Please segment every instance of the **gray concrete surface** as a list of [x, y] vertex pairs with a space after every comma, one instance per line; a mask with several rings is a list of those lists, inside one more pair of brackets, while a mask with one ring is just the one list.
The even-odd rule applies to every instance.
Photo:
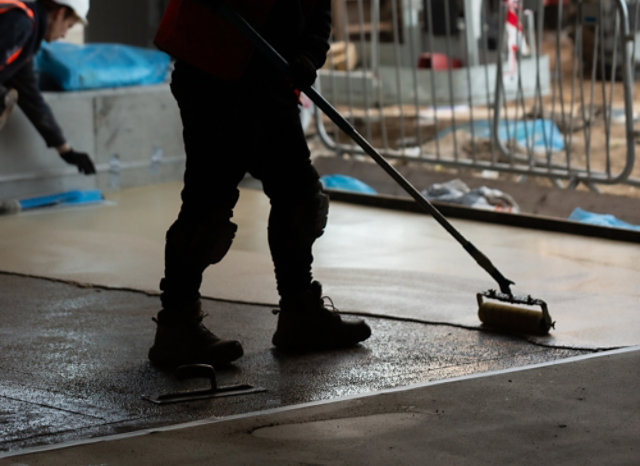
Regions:
[[[361, 347], [342, 352], [284, 358], [271, 351], [270, 339], [276, 321], [269, 309], [276, 300], [272, 269], [266, 246], [267, 199], [255, 190], [243, 189], [234, 217], [240, 228], [232, 250], [222, 263], [206, 272], [203, 286], [208, 325], [222, 335], [243, 340], [247, 353], [233, 369], [219, 373], [220, 384], [246, 382], [268, 389], [249, 396], [158, 407], [140, 397], [185, 387], [170, 375], [154, 370], [145, 358], [155, 330], [150, 318], [158, 309], [157, 285], [162, 273], [163, 235], [178, 210], [179, 182], [109, 193], [107, 204], [80, 208], [52, 209], [0, 218], [0, 256], [4, 273], [0, 275], [0, 433], [2, 464], [251, 464], [415, 464], [417, 460], [439, 464], [538, 464], [547, 458], [553, 464], [636, 464], [639, 458], [632, 441], [638, 438], [637, 352], [490, 377], [441, 383], [454, 377], [559, 360], [597, 348], [634, 345], [640, 334], [637, 311], [639, 250], [633, 245], [460, 221], [455, 224], [526, 290], [547, 298], [559, 328], [535, 344], [514, 336], [491, 334], [479, 328], [473, 294], [493, 284], [451, 238], [425, 216], [333, 203], [327, 232], [316, 244], [316, 274], [340, 310], [367, 314], [375, 335]], [[98, 443], [44, 453], [27, 452], [24, 448], [83, 442], [89, 438]], [[101, 439], [104, 435], [136, 433], [132, 438]], [[437, 381], [438, 385], [406, 390], [408, 385]], [[161, 428], [192, 421], [194, 428]], [[561, 348], [565, 342], [585, 344], [576, 349]], [[297, 409], [300, 402], [322, 404]], [[400, 391], [375, 395], [394, 387]]]
[[121, 436], [39, 452], [33, 452], [0, 461], [7, 465], [42, 465], [127, 464], [146, 465], [253, 464], [294, 465], [307, 464], [360, 465], [468, 465], [505, 464], [534, 465], [544, 464], [565, 465], [630, 465], [639, 463], [640, 397], [636, 388], [640, 382], [640, 351], [635, 349], [557, 364], [442, 382], [364, 397], [259, 413], [222, 420], [214, 420]]
[[[475, 293], [497, 286], [491, 277], [432, 219], [427, 215], [332, 202], [326, 232], [314, 245], [315, 273], [340, 310], [479, 328]], [[552, 317], [558, 322], [550, 336], [531, 338], [538, 344], [579, 348], [607, 349], [640, 344], [640, 249], [634, 244], [519, 228], [491, 225], [456, 219], [453, 224], [486, 255], [509, 278], [516, 282], [514, 293], [531, 295], [547, 300]], [[0, 218], [0, 245], [4, 270], [91, 284], [156, 292], [163, 269], [164, 234], [177, 215], [181, 183], [168, 183], [108, 193], [108, 205], [83, 208], [51, 209]], [[207, 269], [201, 292], [208, 297], [272, 305], [278, 301], [266, 236], [269, 202], [261, 191], [243, 188], [234, 213], [234, 220], [239, 226], [233, 246], [223, 262]]]
[[365, 344], [350, 350], [294, 356], [273, 352], [270, 341], [277, 320], [269, 307], [211, 300], [204, 301], [207, 324], [219, 335], [242, 340], [246, 353], [232, 368], [218, 372], [218, 384], [223, 385], [245, 383], [266, 389], [264, 393], [170, 405], [158, 406], [140, 398], [144, 394], [154, 396], [169, 392], [208, 387], [206, 379], [180, 383], [173, 375], [153, 368], [145, 357], [152, 340], [156, 325], [150, 320], [158, 308], [158, 297], [138, 292], [89, 287], [37, 278], [0, 273], [0, 453], [15, 453], [26, 447], [46, 445], [214, 417], [223, 417], [310, 402], [327, 401], [425, 382], [567, 358], [585, 352], [532, 346], [521, 339], [446, 326], [435, 326], [382, 318], [369, 318], [374, 334]]

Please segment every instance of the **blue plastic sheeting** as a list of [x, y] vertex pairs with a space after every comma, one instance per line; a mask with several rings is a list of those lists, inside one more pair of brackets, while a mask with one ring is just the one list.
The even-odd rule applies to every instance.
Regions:
[[54, 83], [60, 89], [68, 91], [139, 85], [149, 85], [164, 82], [168, 73], [171, 58], [164, 52], [119, 44], [93, 44], [79, 45], [60, 42], [44, 43], [35, 58], [35, 67], [45, 81]]
[[336, 174], [337, 175], [323, 175], [320, 179], [324, 187], [330, 189], [334, 189], [369, 194], [376, 194], [375, 190], [363, 182], [355, 178], [349, 176]]
[[586, 211], [580, 208], [576, 208], [569, 216], [569, 220], [601, 226], [622, 228], [640, 231], [640, 226], [633, 225], [623, 221], [610, 214], [599, 214]]
[[[531, 149], [537, 152], [544, 152], [548, 150], [555, 151], [562, 151], [564, 148], [564, 138], [557, 126], [552, 120], [540, 119], [535, 120], [515, 121], [508, 121], [504, 120], [500, 121], [498, 128], [498, 137], [502, 142], [515, 141], [518, 145], [524, 149]], [[491, 139], [491, 135], [492, 122], [481, 120], [462, 124], [455, 126], [455, 130], [461, 129], [473, 134], [474, 138]], [[449, 127], [440, 132], [437, 136], [440, 138], [453, 131], [454, 127]]]
[[76, 205], [102, 202], [104, 199], [100, 190], [74, 190], [44, 196], [34, 197], [20, 200], [19, 203], [22, 210], [53, 206], [58, 205]]

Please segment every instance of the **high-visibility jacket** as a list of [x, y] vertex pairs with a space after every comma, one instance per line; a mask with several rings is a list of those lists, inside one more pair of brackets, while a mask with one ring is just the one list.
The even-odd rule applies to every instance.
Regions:
[[[2, 55], [0, 57], [0, 71], [15, 62], [22, 53], [24, 46], [23, 42], [18, 44], [13, 44], [5, 50], [1, 51]], [[22, 11], [31, 21], [32, 25], [35, 23], [35, 19], [34, 12], [23, 2], [15, 0], [2, 0], [0, 3], [0, 14], [3, 14], [11, 10], [18, 9]]]
[[[205, 0], [170, 0], [163, 17], [155, 38], [155, 44], [173, 57], [223, 79], [233, 79], [241, 77], [253, 59], [253, 47], [250, 41], [232, 25], [208, 8]], [[320, 67], [325, 59], [331, 27], [330, 0], [224, 0], [269, 40], [283, 44], [292, 53], [303, 53]], [[291, 40], [292, 30], [296, 40]]]
[[5, 88], [12, 88], [17, 90], [19, 94], [18, 105], [44, 139], [48, 147], [57, 147], [62, 145], [66, 142], [61, 129], [55, 119], [49, 105], [45, 102], [38, 85], [38, 79], [33, 66], [33, 57], [38, 51], [45, 34], [47, 26], [47, 10], [42, 2], [25, 2], [13, 0], [0, 0], [0, 85]]

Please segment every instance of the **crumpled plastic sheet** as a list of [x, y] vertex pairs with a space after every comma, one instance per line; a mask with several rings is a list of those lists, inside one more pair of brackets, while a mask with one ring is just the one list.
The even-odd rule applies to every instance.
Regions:
[[462, 181], [458, 179], [454, 179], [445, 183], [437, 183], [422, 191], [421, 194], [431, 201], [436, 201], [462, 205], [480, 209], [515, 213], [519, 212], [519, 206], [513, 197], [503, 191], [484, 186], [471, 189]]
[[630, 224], [621, 220], [610, 214], [602, 214], [590, 212], [582, 209], [578, 207], [573, 210], [569, 217], [569, 220], [601, 226], [622, 228], [640, 231], [640, 226]]
[[339, 174], [335, 174], [333, 175], [325, 175], [320, 178], [320, 180], [324, 187], [328, 189], [334, 189], [369, 194], [377, 194], [376, 190], [365, 183], [353, 177]]
[[[534, 120], [514, 121], [500, 120], [498, 127], [497, 136], [504, 144], [512, 140], [520, 147], [525, 150], [530, 148], [535, 152], [544, 153], [548, 150], [553, 151], [564, 151], [564, 136], [557, 126], [552, 120], [546, 119], [532, 119]], [[475, 138], [491, 140], [492, 136], [492, 122], [481, 120], [477, 120], [472, 122], [459, 124], [454, 127], [450, 127], [443, 130], [438, 133], [438, 139], [453, 131], [462, 130], [472, 133]]]

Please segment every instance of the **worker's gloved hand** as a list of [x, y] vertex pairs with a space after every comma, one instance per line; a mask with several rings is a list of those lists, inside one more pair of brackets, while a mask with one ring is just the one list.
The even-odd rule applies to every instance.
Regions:
[[77, 167], [79, 172], [88, 175], [96, 173], [95, 167], [93, 163], [87, 153], [77, 152], [72, 149], [69, 150], [60, 154], [61, 158], [66, 162]]
[[290, 61], [289, 66], [289, 76], [295, 88], [301, 90], [311, 86], [315, 81], [317, 77], [317, 71], [313, 62], [302, 53]]

